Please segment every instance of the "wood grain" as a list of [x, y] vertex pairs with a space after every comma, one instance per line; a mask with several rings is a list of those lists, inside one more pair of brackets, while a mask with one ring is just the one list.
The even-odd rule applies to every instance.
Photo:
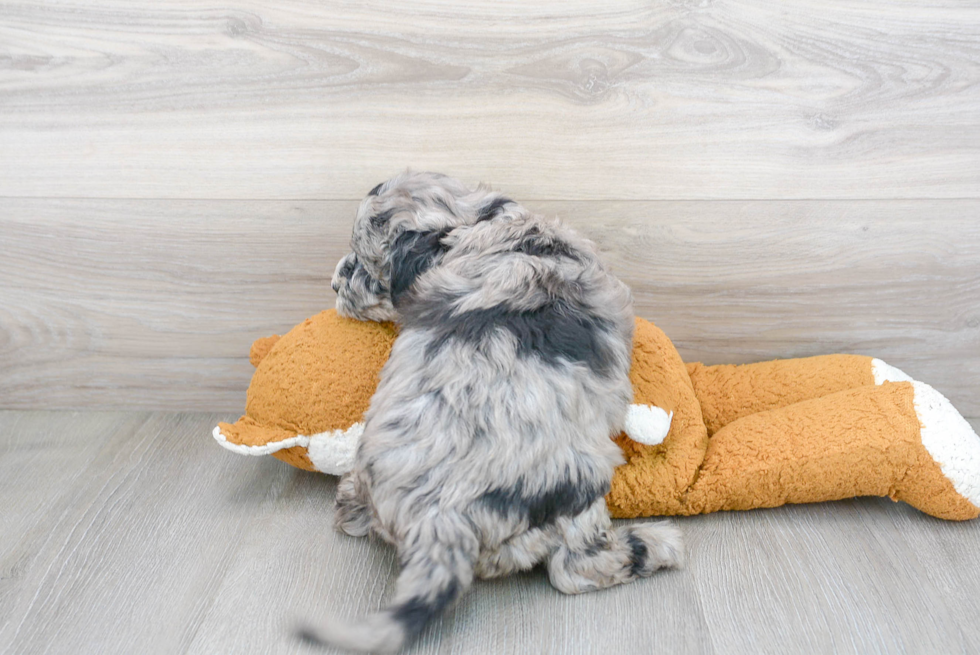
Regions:
[[[948, 524], [886, 499], [859, 499], [830, 503], [707, 515], [683, 524], [701, 537], [696, 546], [699, 550], [690, 567], [713, 641], [733, 653], [821, 652], [826, 653], [970, 652], [978, 635], [974, 624], [963, 622], [964, 613], [977, 610], [976, 598], [967, 600], [965, 607], [953, 608], [952, 598], [959, 599], [964, 590], [980, 581], [975, 563], [964, 568], [936, 539], [940, 533], [953, 552], [978, 538], [977, 522]], [[946, 591], [933, 582], [934, 576], [954, 576], [963, 575]]]
[[42, 406], [142, 406], [164, 408], [239, 409], [252, 368], [247, 361], [248, 346], [255, 337], [282, 332], [309, 315], [332, 306], [335, 298], [328, 284], [335, 263], [344, 253], [354, 209], [352, 202], [333, 205], [331, 220], [322, 215], [326, 207], [318, 203], [172, 202], [1, 201], [0, 247], [9, 255], [0, 262], [0, 301], [3, 390], [21, 389], [0, 405], [20, 406], [33, 394]]
[[23, 584], [27, 570], [35, 566], [36, 559], [49, 541], [51, 531], [70, 523], [77, 499], [77, 489], [87, 486], [91, 467], [104, 467], [113, 461], [120, 448], [148, 418], [146, 414], [97, 412], [0, 413], [0, 494], [3, 509], [0, 513], [0, 624], [7, 625], [12, 607], [9, 593], [13, 586]]
[[[328, 277], [345, 250], [355, 205], [351, 202], [55, 200], [6, 199], [0, 202], [0, 332], [0, 407], [38, 408], [81, 407], [240, 411], [252, 369], [246, 358], [253, 339], [285, 331], [306, 317], [334, 305]], [[856, 352], [877, 356], [940, 389], [967, 415], [980, 415], [980, 206], [980, 201], [937, 201], [532, 202], [534, 210], [558, 215], [594, 239], [618, 275], [634, 288], [637, 314], [654, 321], [670, 335], [686, 360], [735, 363], [836, 352]]]
[[[340, 535], [330, 527], [336, 479], [295, 469], [273, 459], [238, 457], [216, 446], [208, 433], [221, 414], [13, 412], [0, 412], [0, 531], [0, 655], [203, 654], [241, 652], [288, 654], [313, 652], [291, 636], [296, 620], [351, 616], [375, 610], [390, 599], [396, 566], [391, 550], [382, 543]], [[946, 523], [885, 499], [859, 499], [840, 502], [680, 518], [691, 554], [687, 569], [601, 592], [569, 598], [553, 590], [543, 570], [490, 582], [481, 582], [405, 652], [417, 654], [643, 654], [652, 652], [749, 654], [799, 652], [872, 653], [913, 652], [968, 653], [980, 639], [979, 566], [975, 555], [980, 522]]]
[[432, 1], [405, 4], [344, 2], [209, 3], [166, 0], [147, 6], [116, 0], [70, 5], [31, 1], [0, 6], [0, 196], [149, 198], [352, 199], [407, 165], [498, 183], [526, 199], [976, 198], [980, 184], [980, 3], [933, 0], [918, 3], [830, 0], [719, 2], [597, 2], [554, 0], [526, 3]]
[[[3, 415], [3, 433], [10, 435], [1, 459], [4, 475], [25, 478], [24, 489], [66, 482], [53, 511], [35, 516], [29, 534], [3, 553], [2, 567], [19, 562], [18, 576], [4, 581], [0, 628], [0, 651], [7, 653], [177, 653], [185, 649], [206, 610], [214, 587], [223, 577], [245, 528], [243, 504], [249, 496], [268, 494], [277, 473], [251, 475], [248, 485], [235, 484], [242, 469], [220, 459], [207, 460], [207, 435], [200, 432], [214, 417], [105, 415]], [[97, 445], [97, 457], [67, 468], [73, 475], [65, 480], [55, 464], [80, 443]], [[35, 455], [31, 462], [12, 461], [8, 454], [27, 450]], [[4, 501], [17, 503], [16, 498], [5, 488]]]

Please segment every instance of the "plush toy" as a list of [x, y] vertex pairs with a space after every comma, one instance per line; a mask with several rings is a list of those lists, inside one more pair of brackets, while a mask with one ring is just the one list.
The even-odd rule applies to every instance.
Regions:
[[[868, 496], [889, 496], [942, 519], [971, 519], [980, 515], [980, 439], [961, 415], [936, 390], [869, 356], [833, 355], [741, 365], [684, 364], [669, 339], [653, 324], [637, 318], [631, 376], [635, 399], [625, 418], [625, 432], [616, 437], [627, 462], [616, 470], [607, 502], [613, 517], [681, 515]], [[257, 368], [247, 394], [246, 414], [234, 424], [220, 423], [212, 435], [225, 447], [240, 454], [271, 455], [298, 467], [338, 475], [350, 469], [366, 410], [397, 332], [394, 325], [353, 321], [339, 317], [332, 309], [305, 321], [284, 336], [256, 340], [250, 358]]]

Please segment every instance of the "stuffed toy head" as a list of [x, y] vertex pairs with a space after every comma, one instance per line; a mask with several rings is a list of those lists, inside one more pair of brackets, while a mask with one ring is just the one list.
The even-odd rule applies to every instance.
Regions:
[[363, 428], [362, 417], [378, 384], [378, 374], [387, 360], [396, 335], [394, 324], [356, 321], [339, 317], [333, 309], [304, 321], [282, 337], [274, 336], [257, 340], [251, 347], [250, 359], [256, 370], [246, 395], [246, 414], [233, 424], [220, 423], [213, 433], [218, 441], [235, 452], [256, 455], [268, 454], [302, 469], [339, 475], [350, 469], [359, 436]]
[[[613, 517], [689, 514], [876, 495], [905, 501], [925, 512], [946, 519], [970, 519], [980, 515], [980, 438], [946, 399], [934, 389], [869, 356], [835, 355], [735, 366], [685, 365], [668, 337], [649, 321], [637, 318], [631, 378], [635, 395], [622, 434], [615, 437], [627, 461], [617, 469], [606, 501]], [[219, 423], [212, 435], [221, 445], [239, 454], [271, 455], [300, 468], [338, 475], [350, 470], [368, 406], [398, 331], [394, 325], [346, 320], [331, 309], [303, 322], [284, 336], [257, 340], [249, 353], [256, 370], [247, 394], [245, 415], [233, 424]]]
[[[391, 323], [362, 322], [341, 317], [331, 309], [304, 321], [284, 336], [262, 338], [253, 343], [249, 359], [257, 367], [246, 396], [246, 412], [235, 424], [220, 423], [212, 434], [222, 446], [239, 454], [270, 455], [302, 469], [340, 475], [351, 468], [365, 413], [398, 331]], [[642, 509], [631, 500], [639, 489], [682, 484], [694, 478], [708, 440], [698, 403], [684, 365], [669, 339], [651, 323], [638, 318], [632, 372], [634, 402], [626, 419], [626, 431], [616, 439], [637, 471], [614, 480], [610, 498], [620, 498], [620, 504], [610, 504], [615, 515], [634, 515]], [[667, 437], [672, 447], [663, 447]]]

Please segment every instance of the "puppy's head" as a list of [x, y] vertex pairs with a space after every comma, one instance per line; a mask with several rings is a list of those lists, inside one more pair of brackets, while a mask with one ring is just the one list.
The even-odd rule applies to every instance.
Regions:
[[445, 237], [457, 228], [485, 220], [510, 201], [484, 187], [471, 189], [460, 181], [440, 174], [406, 172], [375, 187], [361, 203], [356, 215], [351, 243], [352, 251], [337, 264], [331, 285], [338, 295], [336, 307], [341, 315], [362, 320], [398, 321], [398, 309], [417, 278], [439, 262], [449, 248]]

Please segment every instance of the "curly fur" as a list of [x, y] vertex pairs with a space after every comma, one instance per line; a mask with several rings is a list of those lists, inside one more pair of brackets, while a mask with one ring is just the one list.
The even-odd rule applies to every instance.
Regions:
[[370, 406], [354, 469], [338, 485], [336, 525], [354, 537], [373, 533], [396, 546], [402, 568], [392, 606], [352, 624], [334, 622], [302, 633], [310, 640], [360, 650], [395, 651], [463, 593], [475, 578], [501, 576], [546, 562], [552, 585], [566, 593], [580, 593], [630, 581], [682, 563], [682, 543], [678, 529], [664, 522], [612, 527], [604, 499], [622, 452], [609, 437], [620, 431], [632, 393], [629, 377], [633, 324], [630, 290], [603, 267], [592, 244], [558, 222], [534, 215], [516, 203], [484, 187], [471, 189], [455, 179], [431, 173], [405, 173], [375, 188], [359, 206], [351, 243], [353, 252], [338, 263], [333, 282], [339, 313], [361, 320], [397, 320], [402, 326]]

